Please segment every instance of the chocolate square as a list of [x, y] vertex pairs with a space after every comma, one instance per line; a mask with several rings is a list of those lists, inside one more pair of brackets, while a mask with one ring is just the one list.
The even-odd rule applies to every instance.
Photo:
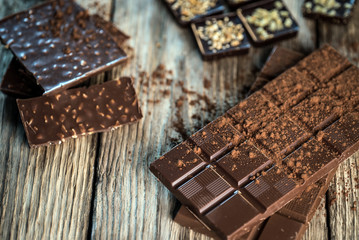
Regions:
[[222, 0], [198, 0], [194, 1], [186, 0], [163, 0], [166, 5], [173, 15], [178, 23], [182, 26], [186, 26], [195, 20], [207, 16], [221, 13], [225, 10]]
[[291, 14], [288, 9], [282, 1], [278, 0], [269, 0], [265, 1], [259, 1], [249, 5], [247, 5], [237, 10], [238, 15], [242, 21], [255, 46], [261, 46], [277, 41], [293, 37], [298, 33], [299, 26], [294, 18]]
[[249, 178], [262, 170], [267, 166], [273, 162], [262, 154], [255, 146], [248, 142], [244, 142], [244, 143], [235, 148], [229, 153], [225, 156], [217, 161], [216, 164], [222, 169], [236, 182], [238, 187], [242, 186], [245, 183], [249, 180]]
[[217, 58], [223, 57], [243, 54], [248, 53], [250, 46], [249, 42], [242, 23], [238, 16], [233, 13], [228, 13], [230, 14], [219, 15], [198, 20], [191, 24], [192, 31], [196, 39], [197, 45], [204, 60], [211, 60]]
[[152, 163], [150, 167], [152, 172], [162, 181], [165, 183], [166, 187], [170, 188], [174, 188], [185, 182], [187, 180], [192, 177], [197, 173], [201, 171], [207, 164], [184, 143], [181, 143], [170, 151], [157, 160], [156, 162]]
[[178, 198], [183, 200], [182, 201], [192, 207], [195, 212], [199, 213], [203, 213], [211, 207], [215, 206], [219, 202], [220, 202], [234, 192], [234, 190], [214, 169], [210, 168], [206, 168], [205, 170], [187, 182], [182, 185], [177, 189], [179, 194]]

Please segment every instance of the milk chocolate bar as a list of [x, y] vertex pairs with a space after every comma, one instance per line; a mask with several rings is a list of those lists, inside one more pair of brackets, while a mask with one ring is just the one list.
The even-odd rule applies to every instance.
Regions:
[[250, 48], [250, 44], [248, 40], [247, 34], [245, 32], [241, 21], [237, 15], [233, 13], [229, 13], [227, 14], [219, 15], [202, 19], [195, 22], [191, 24], [192, 31], [196, 39], [197, 45], [204, 60], [210, 60], [228, 56], [238, 55], [248, 53]]
[[[311, 186], [299, 196], [294, 199], [274, 215], [252, 229], [240, 239], [261, 239], [265, 238], [274, 239], [300, 239], [304, 233], [308, 224], [313, 216], [319, 204], [321, 199], [327, 190], [332, 177], [336, 173], [333, 169], [326, 179], [322, 179], [312, 186]], [[283, 72], [288, 68], [299, 62], [304, 56], [297, 52], [281, 47], [275, 47], [272, 51], [251, 89], [254, 92], [260, 89], [267, 83]], [[197, 232], [204, 234], [211, 237], [216, 237], [214, 232], [209, 229], [194, 217], [189, 210], [182, 206], [175, 215], [174, 221]], [[261, 80], [265, 78], [265, 82]]]
[[265, 1], [260, 1], [250, 4], [238, 9], [237, 12], [245, 27], [250, 36], [254, 46], [263, 46], [267, 44], [286, 39], [296, 36], [299, 30], [299, 26], [296, 21], [283, 2], [279, 0], [267, 0]]
[[132, 84], [132, 80], [126, 76], [116, 81], [111, 81], [98, 85], [94, 85], [87, 88], [79, 88], [66, 90], [58, 94], [48, 95], [27, 99], [18, 99], [17, 103], [28, 140], [31, 147], [61, 143], [67, 139], [89, 134], [113, 130], [124, 124], [135, 123], [142, 117], [135, 91]]
[[[33, 80], [32, 74], [27, 71], [25, 67], [21, 64], [19, 60], [14, 57], [11, 62], [4, 76], [0, 86], [0, 90], [6, 94], [18, 98], [27, 98], [32, 97], [41, 96], [43, 92], [42, 88]], [[93, 15], [94, 20], [95, 20], [97, 25], [99, 25], [107, 31], [118, 45], [121, 48], [130, 37], [124, 33], [117, 28], [111, 23], [105, 20], [101, 17], [97, 15]]]
[[203, 18], [203, 17], [222, 13], [225, 9], [222, 0], [194, 0], [196, 1], [188, 0], [163, 0], [165, 4], [172, 14], [176, 20], [179, 25], [184, 26], [188, 26], [192, 22], [197, 19]]
[[0, 21], [0, 39], [3, 44], [10, 49], [32, 78], [35, 83], [41, 87], [45, 94], [58, 92], [76, 85], [96, 74], [107, 70], [117, 65], [126, 59], [126, 54], [117, 44], [106, 30], [98, 24], [92, 16], [77, 4], [71, 0], [61, 0], [57, 1], [51, 1], [38, 6], [26, 11], [7, 17]]
[[308, 18], [318, 19], [322, 19], [330, 22], [335, 23], [347, 24], [351, 17], [356, 0], [340, 0], [322, 1], [306, 0], [303, 4], [303, 15]]
[[[150, 165], [150, 169], [165, 186], [208, 227], [214, 231], [218, 237], [225, 239], [234, 239], [244, 235], [262, 220], [272, 215], [314, 183], [327, 174], [359, 148], [359, 114], [357, 108], [357, 78], [359, 70], [330, 46], [327, 45], [316, 51], [258, 91], [228, 111], [225, 115], [214, 121]], [[301, 83], [293, 87], [294, 82]]]

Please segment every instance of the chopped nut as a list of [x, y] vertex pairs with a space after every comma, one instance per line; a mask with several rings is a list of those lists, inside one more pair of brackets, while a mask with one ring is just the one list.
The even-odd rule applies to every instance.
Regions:
[[189, 21], [196, 17], [197, 16], [205, 13], [210, 9], [216, 6], [218, 0], [165, 0], [169, 3], [172, 4], [171, 7], [173, 9], [180, 12], [181, 16], [181, 20], [185, 21]]
[[231, 47], [235, 47], [239, 46], [244, 38], [244, 30], [241, 24], [236, 24], [226, 17], [222, 20], [218, 20], [214, 19], [205, 21], [205, 26], [198, 27], [197, 31], [199, 36], [202, 40], [206, 41], [209, 46], [209, 48], [212, 52], [216, 52], [220, 50], [226, 49]]

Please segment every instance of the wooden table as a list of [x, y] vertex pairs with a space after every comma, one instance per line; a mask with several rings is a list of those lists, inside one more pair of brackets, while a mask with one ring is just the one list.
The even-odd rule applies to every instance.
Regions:
[[[189, 29], [179, 28], [160, 0], [102, 0], [98, 5], [96, 0], [81, 0], [81, 4], [109, 19], [131, 36], [129, 44], [134, 50], [130, 51], [132, 57], [129, 63], [92, 79], [95, 83], [125, 75], [133, 76], [145, 118], [137, 124], [123, 127], [110, 133], [97, 134], [68, 141], [62, 145], [29, 149], [14, 99], [0, 94], [0, 239], [55, 239], [113, 238], [118, 239], [206, 239], [206, 237], [183, 228], [171, 221], [173, 210], [178, 204], [168, 190], [160, 184], [148, 170], [149, 164], [172, 147], [243, 99], [250, 86], [272, 47], [252, 49], [247, 56], [233, 57], [211, 62], [202, 62]], [[359, 151], [340, 166], [332, 183], [305, 235], [305, 239], [359, 239], [359, 209], [354, 208], [359, 199]], [[355, 10], [354, 17], [348, 26], [339, 26], [304, 19], [301, 14], [302, 1], [285, 0], [288, 6], [300, 24], [300, 32], [297, 38], [280, 43], [284, 46], [307, 53], [327, 42], [334, 46], [354, 63], [359, 66], [359, 6]], [[0, 0], [0, 18], [30, 7], [42, 1], [34, 0]], [[0, 78], [4, 75], [11, 58], [10, 51], [0, 48]], [[161, 66], [169, 81], [164, 83], [157, 74]]]

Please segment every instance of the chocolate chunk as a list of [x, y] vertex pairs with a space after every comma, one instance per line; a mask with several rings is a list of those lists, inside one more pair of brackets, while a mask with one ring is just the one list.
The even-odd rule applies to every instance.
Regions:
[[36, 96], [40, 96], [43, 92], [43, 91], [35, 82], [32, 75], [26, 71], [26, 70], [16, 58], [13, 58], [4, 76], [0, 86], [0, 90], [5, 93], [11, 96], [18, 98], [27, 98]]
[[171, 12], [178, 24], [182, 26], [186, 26], [195, 20], [207, 16], [221, 13], [225, 10], [222, 0], [190, 0], [192, 1], [186, 0], [163, 0], [165, 4]]
[[18, 99], [17, 102], [21, 117], [29, 143], [31, 147], [60, 143], [64, 141], [68, 138], [73, 138], [98, 132], [110, 131], [124, 124], [135, 123], [142, 117], [135, 91], [130, 78], [125, 77], [115, 81], [111, 81], [98, 85], [91, 86], [88, 88], [80, 88], [67, 90], [57, 94], [32, 98], [24, 100]]
[[[322, 178], [335, 168], [351, 154], [358, 150], [359, 146], [357, 136], [346, 134], [351, 131], [355, 134], [357, 125], [354, 121], [351, 125], [345, 124], [340, 125], [348, 129], [344, 135], [344, 142], [349, 144], [340, 152], [324, 137], [328, 127], [345, 120], [347, 114], [356, 114], [353, 109], [341, 109], [342, 103], [340, 97], [330, 94], [325, 95], [325, 91], [328, 85], [333, 81], [332, 76], [327, 75], [330, 79], [323, 79], [319, 83], [313, 74], [311, 81], [315, 83], [310, 90], [311, 94], [305, 97], [295, 106], [288, 106], [289, 109], [278, 109], [271, 99], [266, 98], [260, 90], [226, 113], [233, 118], [232, 124], [237, 124], [235, 128], [245, 132], [244, 139], [251, 142], [264, 156], [275, 161], [275, 165], [267, 170], [256, 171], [256, 166], [248, 165], [249, 171], [256, 172], [249, 182], [240, 187], [233, 183], [233, 177], [225, 171], [217, 164], [223, 156], [237, 150], [236, 146], [228, 153], [223, 151], [216, 156], [219, 160], [213, 160], [205, 171], [212, 171], [219, 177], [199, 182], [195, 181], [199, 174], [182, 184], [180, 188], [186, 185], [186, 190], [170, 189], [173, 194], [184, 204], [193, 211], [197, 218], [214, 231], [219, 237], [227, 239], [236, 239], [248, 233], [249, 229], [273, 214], [302, 193], [312, 184]], [[280, 141], [278, 146], [275, 140], [268, 141], [266, 148], [275, 153], [273, 158], [261, 149], [261, 143], [255, 143], [256, 135], [261, 133], [264, 128], [272, 139], [288, 139], [288, 143]], [[303, 60], [296, 68], [307, 73], [311, 71], [311, 67], [304, 61], [310, 61], [321, 56], [328, 56], [334, 50], [324, 47]], [[243, 199], [238, 203], [238, 209], [231, 196], [225, 195], [232, 192], [239, 193]], [[241, 215], [241, 220], [235, 221], [225, 221], [224, 217], [233, 219], [228, 211]], [[209, 195], [206, 191], [208, 188], [215, 189], [216, 194]], [[343, 70], [336, 73], [337, 78], [348, 73]], [[328, 59], [327, 65], [333, 65], [331, 61], [336, 62], [338, 58]], [[204, 191], [202, 203], [199, 199], [200, 191]], [[310, 130], [306, 132], [299, 127], [305, 125]], [[199, 143], [194, 142], [190, 149], [195, 149]], [[278, 78], [272, 81], [280, 85], [280, 79]], [[288, 156], [284, 158], [280, 155], [283, 151]], [[161, 176], [160, 172], [152, 171], [157, 176]], [[253, 208], [243, 207], [244, 202]], [[194, 201], [192, 190], [197, 195]], [[251, 124], [245, 123], [250, 118]], [[246, 160], [251, 162], [250, 155]], [[308, 135], [303, 140], [302, 135]], [[259, 105], [263, 111], [258, 110]]]
[[296, 36], [299, 30], [299, 26], [283, 2], [279, 0], [268, 0], [264, 1], [259, 1], [252, 4], [247, 5], [237, 10], [237, 13], [243, 23], [253, 42], [253, 45], [258, 46], [264, 46], [264, 45], [292, 37]]
[[219, 15], [198, 20], [191, 24], [192, 31], [194, 35], [199, 49], [203, 59], [206, 60], [210, 60], [222, 57], [230, 56], [248, 53], [250, 46], [247, 36], [245, 32], [241, 21], [237, 15], [232, 13], [228, 13], [230, 14]]
[[[103, 28], [97, 26], [95, 20], [82, 8], [72, 1], [63, 1], [61, 5], [59, 1], [54, 1], [42, 4], [27, 11], [21, 12], [6, 18], [0, 21], [0, 38], [3, 44], [9, 47], [16, 57], [27, 70], [36, 79], [36, 83], [44, 90], [44, 94], [55, 93], [80, 83], [94, 75], [109, 69], [113, 67], [126, 59], [126, 54]], [[66, 10], [71, 8], [71, 12]]]
[[303, 15], [306, 17], [316, 19], [321, 19], [335, 23], [339, 23], [346, 24], [348, 23], [351, 16], [354, 5], [356, 1], [354, 0], [344, 0], [322, 1], [306, 0], [303, 4]]
[[278, 46], [273, 48], [271, 53], [264, 65], [261, 71], [255, 81], [251, 87], [248, 95], [252, 94], [262, 88], [265, 84], [269, 82], [289, 68], [295, 65], [300, 60], [305, 56], [300, 53]]

